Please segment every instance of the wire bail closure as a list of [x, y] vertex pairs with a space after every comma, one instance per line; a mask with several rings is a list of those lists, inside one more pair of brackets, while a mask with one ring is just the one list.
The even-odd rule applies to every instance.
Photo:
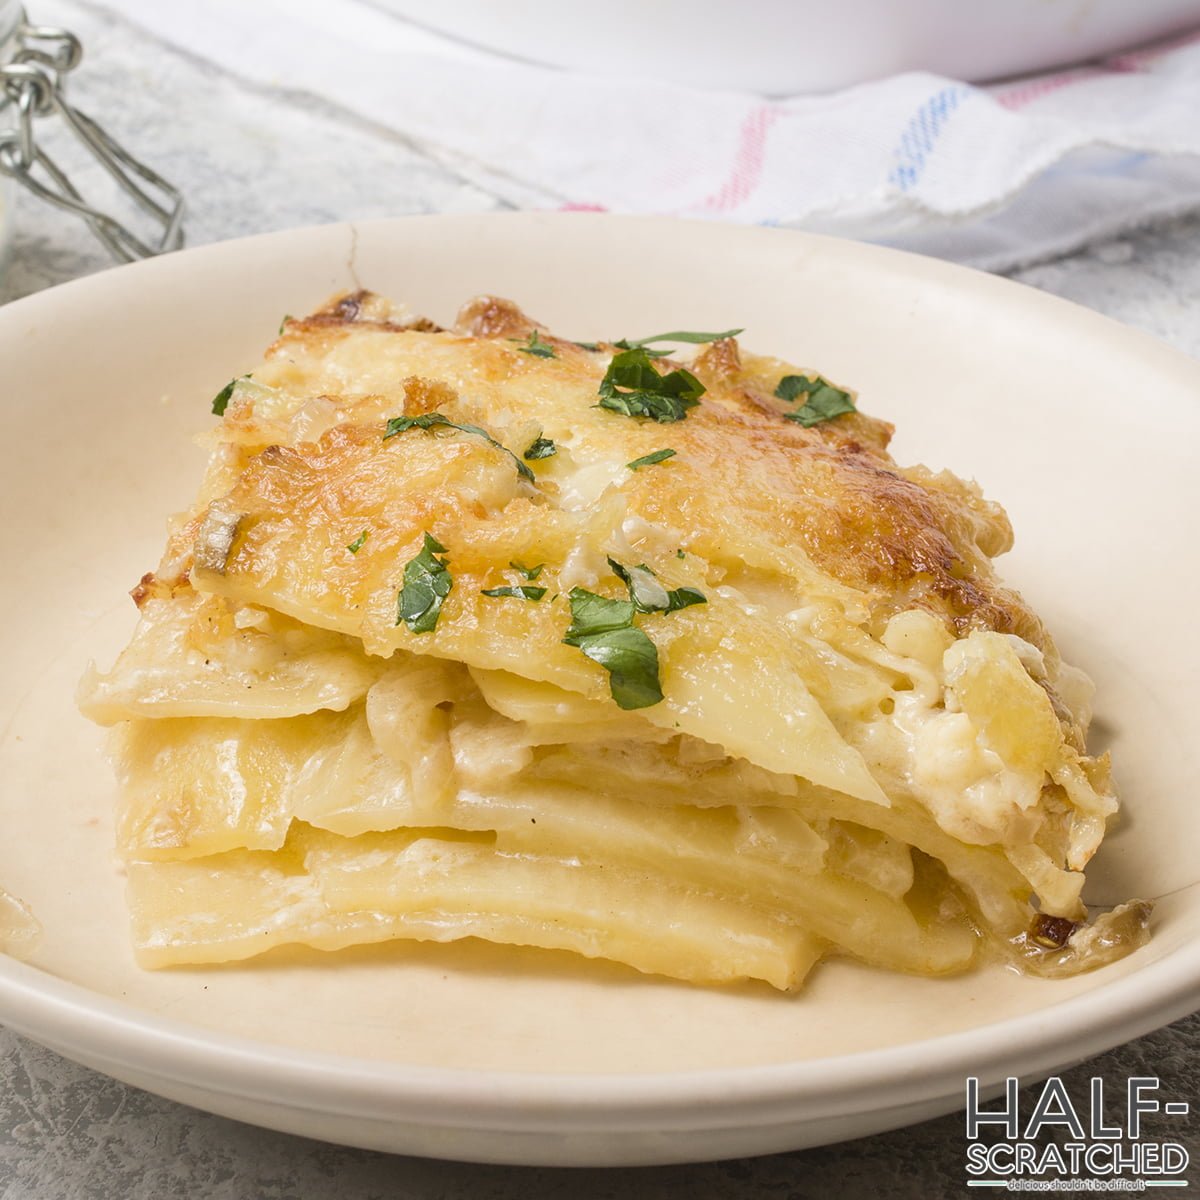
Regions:
[[[15, 179], [36, 196], [83, 219], [97, 237], [118, 260], [129, 262], [182, 247], [184, 202], [180, 191], [128, 152], [87, 115], [67, 102], [64, 93], [64, 77], [80, 63], [83, 49], [77, 37], [65, 29], [30, 25], [23, 14], [14, 34], [18, 48], [10, 61], [0, 66], [0, 111], [13, 106], [17, 117], [15, 129], [0, 131], [0, 173]], [[54, 160], [35, 140], [35, 120], [58, 114], [79, 140], [131, 200], [161, 227], [162, 232], [154, 243], [145, 242], [115, 217], [89, 204]]]

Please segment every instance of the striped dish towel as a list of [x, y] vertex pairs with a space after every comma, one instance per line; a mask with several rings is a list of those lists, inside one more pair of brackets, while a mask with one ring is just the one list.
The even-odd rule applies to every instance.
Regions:
[[1092, 65], [997, 86], [974, 86], [925, 73], [904, 74], [827, 95], [774, 99], [567, 72], [490, 56], [416, 29], [366, 0], [297, 4], [289, 0], [173, 0], [109, 0], [113, 7], [159, 35], [265, 84], [316, 93], [403, 135], [514, 207], [592, 209], [628, 213], [658, 213], [805, 228], [910, 248], [991, 269], [1011, 268], [1054, 255], [1139, 222], [1200, 207], [1200, 31]]

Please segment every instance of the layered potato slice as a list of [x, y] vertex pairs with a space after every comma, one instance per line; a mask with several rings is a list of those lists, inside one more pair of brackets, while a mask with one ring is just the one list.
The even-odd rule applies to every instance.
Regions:
[[150, 967], [244, 959], [281, 945], [302, 944], [321, 950], [402, 939], [443, 942], [471, 937], [613, 960], [640, 970], [697, 983], [720, 983], [742, 978], [761, 979], [785, 991], [798, 987], [825, 947], [788, 921], [721, 897], [695, 893], [653, 876], [600, 863], [508, 852], [452, 831], [409, 830], [348, 840], [299, 828], [280, 854], [239, 851], [204, 859], [160, 865], [133, 864], [130, 878], [134, 933], [141, 961]]
[[[1085, 754], [1090, 692], [1019, 596], [996, 581], [990, 559], [1012, 543], [1004, 512], [953, 475], [897, 466], [886, 451], [891, 430], [817, 373], [742, 352], [733, 336], [677, 333], [646, 342], [580, 344], [554, 337], [506, 301], [479, 298], [445, 331], [365, 292], [286, 325], [261, 366], [220, 393], [209, 467], [193, 510], [173, 519], [162, 563], [133, 590], [141, 621], [111, 672], [87, 671], [79, 697], [86, 715], [111, 726], [121, 789], [117, 847], [129, 866], [135, 947], [146, 966], [235, 960], [294, 942], [324, 950], [373, 941], [479, 938], [617, 960], [638, 970], [706, 984], [751, 978], [793, 990], [822, 955], [842, 953], [887, 969], [942, 975], [994, 955], [1047, 975], [1101, 965], [1144, 940], [1149, 909], [1136, 903], [1084, 924], [1083, 871], [1116, 807], [1106, 761]], [[649, 347], [671, 340], [704, 344], [688, 366]]]
[[140, 717], [219, 715], [248, 719], [289, 716], [329, 709], [340, 710], [364, 696], [382, 666], [365, 656], [353, 639], [291, 620], [263, 608], [244, 607], [235, 610], [218, 599], [196, 591], [185, 583], [171, 589], [148, 574], [134, 591], [142, 614], [134, 635], [111, 672], [103, 677], [91, 666], [80, 685], [81, 708], [87, 716], [105, 726]]

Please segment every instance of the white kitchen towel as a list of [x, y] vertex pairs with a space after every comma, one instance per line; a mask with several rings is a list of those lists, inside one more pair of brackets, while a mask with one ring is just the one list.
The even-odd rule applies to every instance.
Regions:
[[626, 213], [660, 213], [813, 229], [910, 248], [991, 269], [1007, 269], [1060, 253], [1144, 220], [1200, 207], [1200, 31], [1079, 68], [986, 88], [916, 71], [825, 95], [775, 99], [557, 70], [489, 55], [422, 31], [365, 0], [171, 0], [110, 0], [109, 7], [166, 40], [215, 60], [260, 85], [316, 94], [403, 136], [513, 206], [525, 208], [584, 208]]

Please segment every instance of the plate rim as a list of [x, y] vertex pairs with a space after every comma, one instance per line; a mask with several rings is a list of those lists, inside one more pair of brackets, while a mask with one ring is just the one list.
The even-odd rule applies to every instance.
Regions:
[[[531, 1113], [538, 1116], [540, 1130], [594, 1127], [619, 1131], [640, 1127], [648, 1111], [698, 1130], [697, 1114], [750, 1125], [761, 1111], [801, 1113], [816, 1100], [824, 1111], [854, 1114], [881, 1107], [887, 1099], [943, 1098], [960, 1093], [968, 1073], [988, 1084], [1009, 1074], [1036, 1075], [1104, 1051], [1194, 1011], [1200, 990], [1200, 942], [1176, 947], [1160, 959], [1121, 979], [1020, 1016], [900, 1045], [785, 1063], [634, 1074], [551, 1073], [380, 1063], [356, 1056], [305, 1050], [222, 1032], [156, 1014], [0, 955], [0, 1021], [35, 1040], [81, 1053], [85, 1043], [107, 1049], [110, 1062], [243, 1097], [281, 1098], [309, 1111], [331, 1111], [327, 1100], [336, 1092], [346, 1114], [386, 1103], [393, 1119], [408, 1105], [419, 1108], [423, 1122], [443, 1128], [529, 1128]], [[212, 243], [144, 262], [110, 268], [12, 302], [0, 308], [0, 328], [39, 317], [70, 291], [72, 299], [106, 288], [113, 272], [140, 273], [148, 286], [179, 271], [181, 260], [212, 259], [275, 242], [345, 238], [354, 253], [361, 230], [408, 238], [423, 225], [572, 223], [585, 238], [589, 226], [635, 223], [666, 228], [703, 227], [716, 239], [770, 238], [826, 247], [894, 274], [985, 294], [982, 302], [1033, 306], [1070, 319], [1081, 338], [1116, 337], [1160, 371], [1200, 387], [1200, 362], [1148, 334], [1077, 304], [1002, 277], [909, 252], [801, 231], [725, 225], [705, 221], [588, 213], [474, 213], [422, 215], [304, 227]], [[1048, 1011], [1063, 1019], [1047, 1024]]]
[[[514, 1117], [511, 1127], [527, 1129], [531, 1110], [555, 1127], [578, 1127], [572, 1115], [604, 1120], [587, 1128], [635, 1130], [649, 1112], [695, 1115], [699, 1109], [724, 1124], [723, 1113], [761, 1107], [802, 1109], [817, 1100], [826, 1113], [852, 1115], [865, 1110], [854, 1099], [869, 1099], [874, 1110], [896, 1090], [908, 1101], [959, 1095], [969, 1074], [978, 1078], [984, 1088], [1010, 1075], [1035, 1078], [1161, 1027], [1192, 1012], [1200, 971], [1200, 946], [1194, 946], [1191, 964], [1183, 948], [1114, 983], [1018, 1017], [892, 1047], [783, 1063], [636, 1074], [553, 1073], [413, 1065], [296, 1048], [213, 1030], [139, 1009], [0, 955], [0, 1014], [11, 1029], [68, 1053], [88, 1028], [107, 1035], [107, 1052], [92, 1057], [237, 1096], [277, 1101], [283, 1087], [311, 1086], [326, 1100], [332, 1090], [340, 1093], [339, 1114], [379, 1114], [378, 1103], [404, 1101], [445, 1128], [475, 1127], [481, 1117]], [[1034, 1037], [1021, 1036], [1046, 1025], [1046, 1012], [1061, 1016], [1081, 1001], [1094, 999], [1104, 1018], [1064, 1037], [1056, 1024]], [[1127, 998], [1145, 999], [1148, 977], [1162, 989], [1153, 1012], [1140, 1004], [1131, 1019]], [[290, 1104], [301, 1109], [328, 1111], [327, 1104], [305, 1104], [302, 1092], [288, 1092]], [[921, 1075], [912, 1076], [912, 1058], [920, 1053]], [[983, 1034], [992, 1045], [984, 1055], [976, 1043]], [[237, 1074], [241, 1085], [231, 1088], [228, 1069]]]

